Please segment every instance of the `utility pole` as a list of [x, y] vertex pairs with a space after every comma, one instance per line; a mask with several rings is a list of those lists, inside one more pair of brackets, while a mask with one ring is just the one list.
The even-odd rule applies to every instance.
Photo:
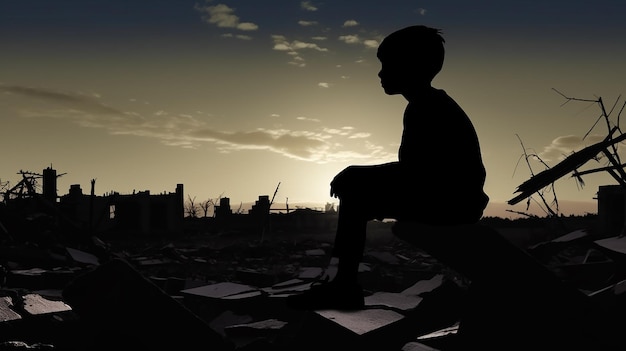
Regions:
[[261, 242], [263, 242], [265, 236], [266, 228], [266, 226], [271, 233], [271, 207], [273, 203], [281, 182], [279, 182], [270, 201], [266, 216], [267, 220], [266, 225], [263, 225], [262, 229]]
[[94, 212], [95, 190], [95, 186], [96, 180], [95, 178], [91, 180], [90, 198], [89, 207], [89, 235], [92, 236], [94, 235], [94, 225], [93, 220], [94, 216]]

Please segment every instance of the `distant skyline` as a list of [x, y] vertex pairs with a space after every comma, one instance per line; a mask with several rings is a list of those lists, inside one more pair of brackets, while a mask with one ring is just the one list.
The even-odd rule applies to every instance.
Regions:
[[[515, 196], [514, 189], [532, 175], [522, 156], [522, 145], [553, 167], [563, 156], [606, 137], [606, 125], [595, 124], [601, 112], [596, 103], [567, 100], [553, 89], [572, 98], [603, 99], [614, 124], [624, 102], [622, 95], [626, 91], [625, 3], [621, 1], [568, 2], [428, 1], [397, 0], [356, 2], [276, 1], [264, 5], [256, 1], [110, 0], [54, 2], [37, 0], [27, 2], [11, 1], [0, 5], [0, 118], [0, 146], [5, 153], [0, 171], [0, 182], [18, 183], [20, 170], [39, 172], [50, 165], [63, 175], [58, 182], [58, 194], [66, 194], [73, 183], [87, 190], [95, 177], [97, 194], [140, 191], [173, 192], [178, 183], [185, 185], [185, 194], [200, 201], [229, 196], [232, 206], [255, 201], [259, 195], [271, 195], [280, 181], [274, 204], [337, 204], [339, 200], [329, 197], [329, 181], [347, 165], [395, 161], [400, 138], [402, 113], [407, 102], [400, 96], [385, 96], [377, 76], [376, 48], [384, 36], [407, 25], [424, 24], [442, 29], [446, 42], [446, 63], [432, 85], [447, 91], [467, 111], [479, 134], [487, 175], [486, 191], [491, 199], [485, 215], [518, 217], [506, 210], [526, 212], [525, 202], [510, 207], [505, 203]], [[607, 173], [585, 176], [584, 188], [567, 176], [554, 183], [561, 213], [568, 215], [596, 211], [595, 195], [599, 186], [616, 183]], [[445, 131], [424, 131], [446, 143]], [[591, 161], [583, 168], [602, 167], [606, 160]], [[459, 180], [463, 179], [462, 161], [443, 155], [459, 165]], [[533, 201], [529, 212], [544, 214]], [[534, 174], [545, 166], [532, 160]], [[429, 199], [407, 199], [427, 205]], [[450, 211], [461, 211], [451, 203]]]

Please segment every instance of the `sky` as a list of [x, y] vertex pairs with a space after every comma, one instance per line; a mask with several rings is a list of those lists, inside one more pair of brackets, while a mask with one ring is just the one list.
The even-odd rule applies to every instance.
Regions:
[[[5, 187], [19, 183], [21, 170], [40, 173], [48, 166], [58, 170], [58, 195], [67, 194], [71, 185], [78, 183], [86, 194], [95, 178], [95, 193], [174, 192], [177, 184], [184, 184], [185, 198], [198, 202], [227, 196], [234, 209], [265, 194], [274, 200], [273, 208], [339, 204], [329, 193], [329, 181], [344, 167], [355, 164], [373, 164], [396, 161], [406, 101], [401, 96], [384, 94], [379, 82], [376, 48], [384, 36], [407, 25], [421, 24], [441, 29], [446, 42], [446, 62], [432, 85], [449, 93], [468, 114], [477, 130], [487, 174], [485, 190], [491, 199], [484, 215], [517, 218], [520, 213], [546, 215], [539, 195], [513, 206], [506, 203], [516, 195], [516, 187], [533, 175], [560, 162], [566, 156], [607, 136], [607, 121], [617, 126], [626, 88], [626, 20], [626, 1], [424, 1], [402, 0], [366, 1], [312, 1], [68, 0], [3, 0], [0, 6], [0, 146], [4, 153], [0, 167], [0, 183]], [[542, 195], [562, 215], [594, 213], [598, 207], [595, 198], [599, 186], [618, 184], [606, 171], [584, 176], [584, 187], [566, 174]], [[424, 135], [442, 143], [448, 142], [444, 131], [424, 131]], [[605, 166], [606, 159], [588, 161], [580, 170]], [[459, 181], [463, 178], [463, 162], [452, 155], [440, 155], [459, 165]], [[428, 199], [407, 199], [407, 205], [428, 206]], [[452, 202], [448, 211], [463, 211]], [[600, 98], [608, 113], [603, 119]]]

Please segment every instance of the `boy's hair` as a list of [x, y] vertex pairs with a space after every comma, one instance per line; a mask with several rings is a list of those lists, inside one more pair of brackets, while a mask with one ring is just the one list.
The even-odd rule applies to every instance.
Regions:
[[387, 53], [383, 56], [390, 54], [396, 59], [404, 61], [413, 62], [429, 71], [432, 78], [439, 73], [443, 65], [445, 54], [444, 44], [445, 42], [440, 29], [433, 28], [422, 25], [415, 25], [400, 29], [390, 34], [384, 38], [379, 47], [379, 53]]

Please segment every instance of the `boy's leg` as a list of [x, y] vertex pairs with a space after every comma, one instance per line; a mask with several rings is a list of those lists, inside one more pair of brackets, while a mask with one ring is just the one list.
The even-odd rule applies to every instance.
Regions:
[[337, 274], [331, 281], [312, 286], [309, 290], [297, 295], [292, 295], [287, 298], [287, 305], [294, 309], [307, 310], [330, 309], [343, 309], [350, 310], [363, 308], [364, 304], [363, 290], [358, 283], [358, 268], [363, 255], [366, 236], [366, 228], [367, 220], [358, 215], [358, 209], [352, 209], [350, 205], [346, 205], [342, 202], [340, 206], [337, 230], [333, 250], [331, 256], [338, 259]]
[[358, 271], [365, 247], [366, 237], [367, 218], [358, 207], [351, 204], [349, 200], [342, 200], [340, 206], [336, 234], [332, 253], [332, 257], [336, 257], [338, 260], [337, 274], [334, 280], [347, 283], [358, 283]]
[[345, 169], [336, 176], [331, 185], [340, 199], [337, 228], [333, 249], [331, 256], [338, 259], [337, 274], [331, 282], [314, 286], [310, 290], [298, 295], [292, 295], [287, 299], [287, 303], [290, 307], [298, 309], [320, 309], [324, 308], [347, 309], [358, 309], [364, 307], [363, 291], [358, 282], [358, 271], [363, 255], [366, 239], [366, 230], [368, 221], [375, 218], [381, 218], [390, 213], [389, 204], [395, 204], [399, 201], [389, 201], [389, 197], [400, 192], [393, 191], [394, 187], [399, 187], [399, 183], [396, 179], [398, 175], [398, 164], [386, 164], [373, 166], [352, 166]]

